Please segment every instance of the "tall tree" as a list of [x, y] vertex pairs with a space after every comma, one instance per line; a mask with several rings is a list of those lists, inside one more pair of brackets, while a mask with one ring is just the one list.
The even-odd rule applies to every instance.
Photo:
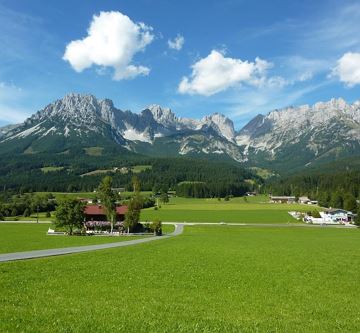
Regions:
[[132, 178], [133, 191], [135, 194], [140, 192], [141, 191], [141, 187], [139, 178], [138, 178], [135, 174]]
[[142, 199], [140, 195], [135, 195], [135, 196], [131, 198], [128, 204], [128, 210], [126, 214], [125, 215], [125, 222], [124, 224], [128, 231], [128, 232], [131, 231], [135, 230], [139, 222], [141, 209], [143, 205]]
[[343, 198], [340, 192], [339, 191], [336, 191], [332, 194], [330, 204], [333, 208], [343, 208]]
[[161, 202], [165, 204], [169, 202], [169, 197], [167, 193], [166, 192], [162, 192], [160, 198]]
[[102, 180], [98, 188], [98, 194], [101, 201], [101, 205], [102, 205], [105, 211], [106, 216], [110, 223], [111, 229], [111, 233], [113, 232], [113, 228], [116, 221], [116, 201], [117, 197], [115, 192], [112, 189], [112, 178], [109, 176], [105, 176]]
[[359, 226], [360, 228], [360, 204], [357, 210], [357, 214], [355, 218], [355, 225]]
[[0, 202], [0, 221], [4, 220], [4, 208], [2, 204]]
[[344, 196], [344, 208], [345, 210], [353, 212], [353, 213], [356, 212], [357, 208], [357, 204], [356, 199], [352, 194], [348, 194]]
[[64, 227], [67, 231], [69, 235], [72, 235], [75, 228], [81, 229], [83, 224], [84, 218], [84, 205], [79, 201], [75, 199], [63, 199], [59, 204], [56, 209], [55, 216], [56, 217], [55, 224], [58, 227]]
[[132, 179], [133, 187], [134, 191], [134, 195], [130, 200], [128, 204], [128, 211], [125, 216], [125, 226], [128, 230], [128, 231], [136, 229], [140, 219], [140, 213], [143, 206], [143, 199], [140, 193], [140, 191], [141, 187], [140, 182], [137, 176], [134, 176]]

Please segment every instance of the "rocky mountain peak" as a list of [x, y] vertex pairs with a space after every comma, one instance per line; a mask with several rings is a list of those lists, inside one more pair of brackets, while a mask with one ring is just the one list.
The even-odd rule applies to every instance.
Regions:
[[83, 143], [94, 137], [99, 138], [122, 145], [128, 149], [145, 154], [149, 152], [156, 154], [171, 143], [178, 154], [224, 154], [238, 161], [263, 159], [268, 161], [283, 158], [296, 152], [296, 160], [308, 163], [312, 159], [327, 158], [333, 154], [344, 156], [360, 150], [360, 101], [348, 105], [343, 99], [332, 99], [326, 102], [319, 102], [311, 106], [305, 105], [274, 110], [265, 115], [258, 115], [236, 134], [232, 120], [220, 113], [214, 113], [201, 119], [179, 118], [168, 108], [163, 108], [159, 105], [151, 105], [140, 113], [118, 110], [109, 99], [99, 100], [93, 96], [72, 93], [48, 105], [17, 127], [0, 129], [1, 143], [25, 138], [37, 141], [46, 140], [49, 136], [61, 138], [81, 138]]
[[176, 127], [178, 120], [178, 119], [174, 113], [168, 108], [163, 108], [159, 105], [153, 104], [148, 107], [148, 108], [151, 112], [155, 121], [165, 126], [171, 126]]
[[224, 137], [230, 141], [234, 140], [235, 135], [235, 131], [233, 122], [228, 118], [224, 115], [219, 113], [214, 113], [209, 116], [204, 117], [202, 120], [203, 123], [214, 128], [218, 133], [219, 134]]

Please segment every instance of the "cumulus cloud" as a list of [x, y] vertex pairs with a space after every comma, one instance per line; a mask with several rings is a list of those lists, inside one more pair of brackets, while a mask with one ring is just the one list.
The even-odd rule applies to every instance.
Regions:
[[346, 84], [347, 86], [352, 87], [360, 83], [360, 53], [355, 53], [349, 52], [345, 54], [337, 61], [337, 65], [333, 69], [332, 76], [338, 77], [340, 81]]
[[139, 75], [148, 75], [150, 71], [149, 67], [133, 65], [132, 61], [135, 54], [145, 50], [146, 46], [152, 42], [154, 38], [151, 27], [141, 23], [135, 23], [127, 16], [119, 12], [112, 11], [110, 12], [101, 12], [98, 16], [94, 15], [87, 32], [88, 36], [82, 39], [72, 41], [67, 45], [63, 59], [69, 62], [75, 71], [81, 72], [85, 69], [95, 65], [103, 67], [112, 67], [114, 70], [113, 80], [131, 79]]
[[168, 46], [170, 49], [179, 50], [177, 51], [181, 50], [184, 44], [185, 40], [183, 36], [178, 34], [173, 40], [169, 39], [168, 42]]
[[260, 86], [266, 83], [266, 73], [268, 69], [272, 67], [272, 64], [257, 57], [254, 62], [243, 61], [239, 59], [226, 57], [222, 52], [213, 49], [207, 57], [201, 59], [192, 65], [192, 72], [190, 77], [183, 77], [178, 87], [178, 91], [183, 94], [196, 94], [209, 96], [225, 90], [231, 87], [244, 83], [255, 86]]

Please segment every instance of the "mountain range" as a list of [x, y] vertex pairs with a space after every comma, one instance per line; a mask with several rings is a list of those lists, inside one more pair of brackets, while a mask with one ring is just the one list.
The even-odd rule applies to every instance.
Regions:
[[219, 113], [214, 113], [199, 120], [178, 117], [169, 109], [156, 105], [152, 105], [137, 113], [121, 110], [115, 107], [112, 101], [108, 99], [100, 100], [91, 95], [70, 94], [52, 103], [34, 114], [23, 123], [0, 128], [0, 153], [36, 154], [44, 152], [63, 153], [73, 146], [84, 147], [101, 147], [105, 145], [115, 145], [137, 154], [162, 157], [169, 156], [189, 156], [234, 161], [245, 165], [278, 170], [296, 169], [353, 156], [360, 155], [360, 101], [348, 105], [343, 99], [332, 99], [327, 102], [319, 102], [311, 106], [307, 105], [274, 110], [265, 115], [258, 115], [237, 132], [231, 119]]

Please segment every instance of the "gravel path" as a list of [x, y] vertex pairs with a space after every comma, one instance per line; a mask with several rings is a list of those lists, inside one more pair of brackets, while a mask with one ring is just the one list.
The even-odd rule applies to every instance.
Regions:
[[4, 254], [0, 254], [0, 262], [5, 262], [10, 261], [30, 259], [45, 257], [62, 255], [69, 254], [92, 251], [97, 250], [127, 246], [159, 240], [166, 239], [175, 236], [180, 235], [183, 231], [183, 224], [176, 224], [174, 232], [168, 235], [151, 237], [139, 239], [120, 242], [110, 243], [104, 244], [83, 246], [62, 248], [55, 249], [41, 250], [22, 252], [10, 253]]

